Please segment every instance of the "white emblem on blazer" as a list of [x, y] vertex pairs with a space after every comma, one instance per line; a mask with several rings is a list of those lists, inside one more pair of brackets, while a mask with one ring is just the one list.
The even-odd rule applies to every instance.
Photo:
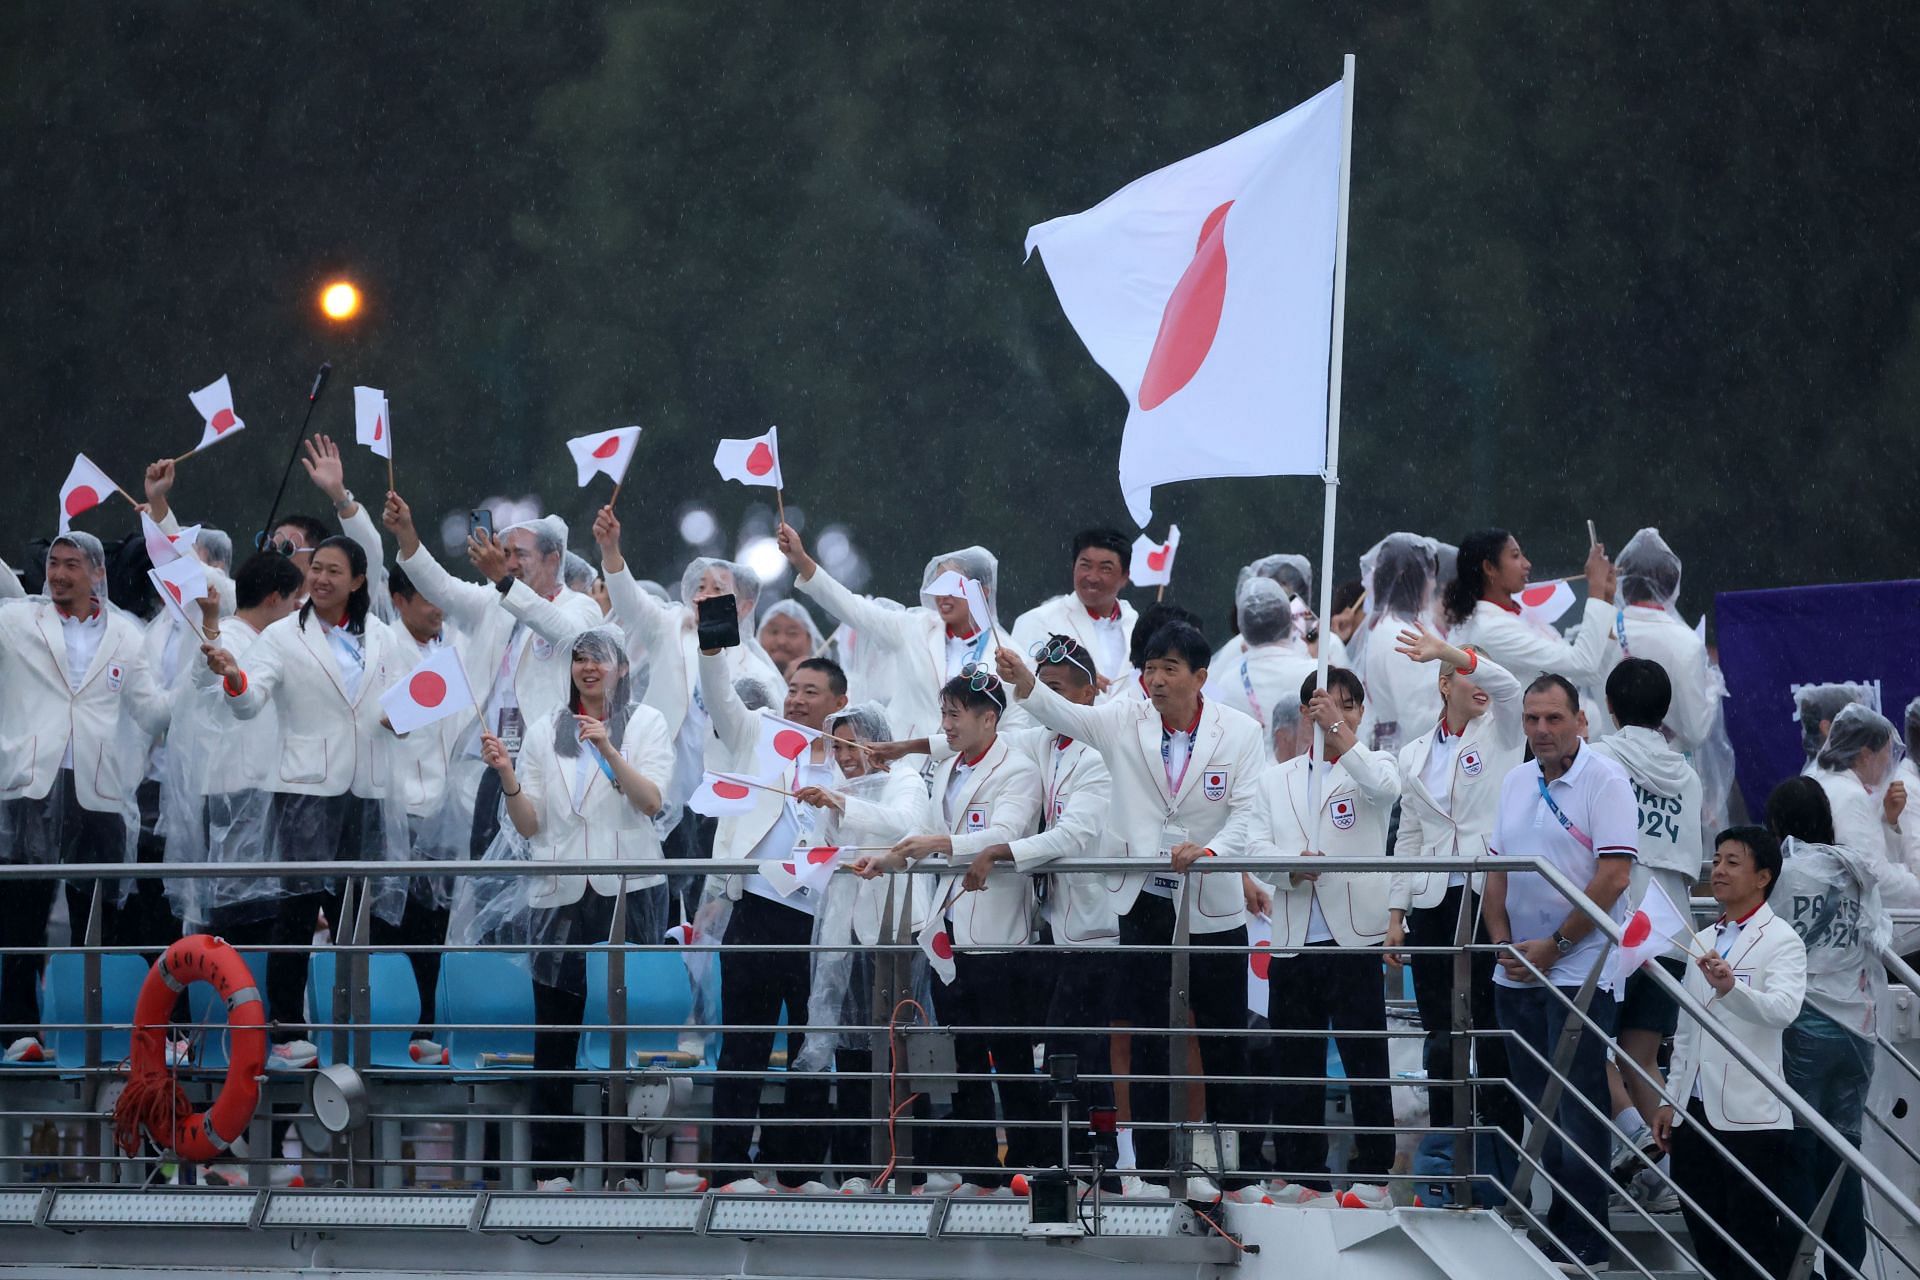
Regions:
[[964, 817], [964, 827], [969, 832], [976, 832], [984, 830], [987, 824], [987, 807], [982, 805], [976, 805], [967, 807]]
[[1343, 797], [1332, 800], [1329, 805], [1329, 811], [1333, 824], [1337, 829], [1344, 830], [1352, 828], [1357, 820], [1357, 810], [1351, 797]]
[[1462, 755], [1460, 762], [1461, 771], [1470, 777], [1477, 776], [1481, 773], [1483, 766], [1481, 757], [1477, 750], [1470, 750]]
[[111, 663], [106, 670], [107, 686], [111, 692], [117, 693], [122, 690], [124, 679], [124, 670], [122, 665], [118, 663]]
[[1206, 772], [1203, 777], [1203, 785], [1205, 798], [1210, 801], [1218, 801], [1225, 798], [1228, 788], [1228, 774], [1226, 770]]

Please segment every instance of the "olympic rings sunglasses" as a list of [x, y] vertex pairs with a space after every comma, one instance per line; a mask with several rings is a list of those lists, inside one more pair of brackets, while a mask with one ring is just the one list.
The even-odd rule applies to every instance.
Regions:
[[1034, 643], [1029, 652], [1036, 665], [1056, 665], [1067, 663], [1077, 666], [1092, 680], [1096, 679], [1094, 671], [1074, 652], [1078, 645], [1071, 638], [1059, 635], [1054, 635]]

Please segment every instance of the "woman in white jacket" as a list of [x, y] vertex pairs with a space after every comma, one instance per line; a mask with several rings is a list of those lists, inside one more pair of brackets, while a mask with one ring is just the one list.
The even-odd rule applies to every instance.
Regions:
[[[384, 725], [379, 696], [414, 664], [398, 636], [370, 612], [367, 554], [353, 539], [334, 535], [315, 547], [306, 574], [307, 601], [298, 612], [268, 626], [247, 650], [245, 667], [226, 649], [204, 646], [208, 668], [221, 679], [227, 711], [243, 722], [272, 709], [280, 724], [277, 760], [262, 780], [271, 797], [266, 818], [266, 849], [278, 861], [405, 859], [408, 853], [405, 805], [397, 785], [397, 749], [391, 730]], [[303, 1004], [310, 955], [301, 952], [274, 953], [268, 961], [267, 987], [277, 1040], [268, 1065], [282, 1070], [308, 1066], [318, 1055], [310, 1040], [293, 1038]], [[332, 879], [284, 880], [274, 935], [276, 945], [309, 945], [322, 910], [339, 922]], [[378, 886], [375, 909], [394, 923], [404, 906], [405, 885], [397, 882]]]
[[1833, 717], [1826, 741], [1816, 756], [1812, 776], [1826, 794], [1832, 811], [1837, 842], [1879, 859], [1903, 864], [1902, 819], [1906, 798], [1904, 787], [1894, 786], [1896, 737], [1892, 723], [1865, 704], [1850, 704]]
[[1532, 566], [1514, 536], [1497, 527], [1472, 533], [1460, 543], [1454, 580], [1444, 590], [1444, 609], [1449, 641], [1460, 648], [1470, 647], [1506, 668], [1524, 687], [1546, 671], [1561, 675], [1578, 687], [1594, 686], [1600, 674], [1615, 612], [1611, 602], [1614, 594], [1614, 571], [1599, 544], [1591, 548], [1586, 567], [1587, 598], [1581, 621], [1568, 640], [1549, 627], [1536, 627], [1525, 620], [1515, 599], [1528, 586]]
[[[531, 859], [565, 861], [657, 859], [662, 855], [652, 816], [659, 812], [673, 757], [665, 721], [655, 709], [632, 702], [629, 668], [622, 639], [610, 629], [592, 629], [573, 640], [569, 702], [530, 725], [516, 764], [499, 737], [483, 732], [483, 762], [499, 776], [508, 820], [519, 837], [530, 843]], [[569, 948], [608, 943], [623, 882], [619, 875], [521, 877], [519, 892], [511, 888], [473, 913], [455, 906], [462, 919], [491, 916], [500, 924], [480, 931], [496, 939], [522, 930], [532, 954], [536, 1023], [557, 1030], [535, 1032], [535, 1070], [543, 1072], [572, 1070], [586, 1001], [586, 954]], [[624, 941], [651, 944], [665, 929], [665, 876], [652, 874], [625, 876]], [[533, 1128], [533, 1158], [538, 1164], [561, 1169], [542, 1189], [569, 1189], [568, 1175], [582, 1152], [583, 1130], [566, 1122], [537, 1122]], [[564, 1114], [572, 1109], [570, 1081], [537, 1080], [532, 1103], [538, 1115]]]
[[[1656, 1142], [1672, 1152], [1673, 1179], [1689, 1198], [1682, 1206], [1693, 1250], [1706, 1277], [1784, 1276], [1794, 1240], [1757, 1187], [1771, 1184], [1786, 1161], [1793, 1118], [1785, 1103], [1745, 1067], [1691, 1015], [1683, 1015], [1676, 1036], [1665, 1101], [1653, 1120]], [[1723, 910], [1711, 937], [1685, 940], [1694, 958], [1684, 981], [1688, 991], [1778, 1078], [1783, 1072], [1782, 1032], [1800, 1015], [1805, 995], [1807, 954], [1799, 936], [1766, 905], [1783, 865], [1779, 843], [1765, 828], [1750, 826], [1724, 830], [1716, 841], [1711, 879], [1713, 896]], [[1736, 1243], [1761, 1265], [1757, 1270], [1742, 1260], [1732, 1246]], [[1709, 1127], [1722, 1152], [1701, 1135]]]

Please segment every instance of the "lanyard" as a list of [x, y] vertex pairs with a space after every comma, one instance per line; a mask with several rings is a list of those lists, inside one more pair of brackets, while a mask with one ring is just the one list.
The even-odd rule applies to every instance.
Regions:
[[1625, 621], [1624, 607], [1618, 607], [1616, 611], [1616, 636], [1624, 656], [1628, 657], [1632, 656], [1627, 640]]
[[1567, 833], [1589, 852], [1593, 852], [1595, 848], [1593, 840], [1570, 820], [1550, 795], [1546, 780], [1542, 777], [1536, 779], [1540, 795]]
[[1197, 733], [1188, 735], [1188, 753], [1177, 778], [1173, 773], [1171, 766], [1171, 741], [1175, 731], [1169, 730], [1163, 727], [1161, 747], [1163, 762], [1163, 770], [1168, 784], [1170, 799], [1177, 800], [1181, 786], [1190, 769], [1195, 749]]
[[1248, 659], [1243, 659], [1238, 668], [1244, 691], [1255, 720], [1264, 727], [1266, 723], [1262, 708], [1249, 675]]

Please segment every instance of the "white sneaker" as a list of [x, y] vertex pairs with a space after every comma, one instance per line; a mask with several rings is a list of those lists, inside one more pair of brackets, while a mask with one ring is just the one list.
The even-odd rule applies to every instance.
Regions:
[[268, 1057], [267, 1067], [269, 1071], [289, 1071], [310, 1068], [316, 1063], [318, 1054], [316, 1045], [309, 1041], [302, 1039], [274, 1045]]
[[665, 1192], [671, 1194], [696, 1194], [703, 1193], [710, 1187], [707, 1177], [696, 1172], [669, 1170], [665, 1173], [664, 1186]]
[[959, 1176], [953, 1173], [929, 1172], [922, 1186], [916, 1188], [916, 1194], [932, 1196], [952, 1195], [963, 1184]]
[[1256, 1184], [1226, 1192], [1223, 1199], [1229, 1203], [1247, 1204], [1274, 1204], [1274, 1200], [1262, 1187]]
[[756, 1179], [750, 1177], [736, 1180], [716, 1189], [716, 1194], [731, 1195], [765, 1195], [772, 1194], [772, 1189]]
[[46, 1061], [48, 1056], [40, 1040], [33, 1035], [15, 1039], [4, 1052], [4, 1061], [10, 1063], [36, 1063]]
[[874, 1189], [869, 1179], [858, 1177], [851, 1177], [843, 1180], [839, 1188], [839, 1194], [846, 1195], [861, 1195], [874, 1194]]
[[169, 1042], [166, 1047], [165, 1056], [165, 1063], [168, 1068], [173, 1068], [189, 1064], [191, 1057], [191, 1047], [188, 1041], [184, 1039], [177, 1039]]
[[543, 1193], [571, 1193], [575, 1190], [569, 1178], [563, 1177], [556, 1177], [540, 1181], [536, 1185], [536, 1190]]
[[1188, 1202], [1207, 1204], [1218, 1203], [1222, 1198], [1220, 1188], [1211, 1178], [1203, 1175], [1190, 1176], [1186, 1181], [1186, 1198]]
[[1170, 1191], [1166, 1184], [1146, 1180], [1136, 1175], [1129, 1174], [1122, 1177], [1121, 1197], [1129, 1199], [1170, 1199]]
[[447, 1049], [439, 1043], [424, 1039], [416, 1039], [409, 1043], [409, 1055], [416, 1064], [432, 1066], [445, 1066], [450, 1064], [450, 1057]]
[[1654, 1170], [1643, 1169], [1630, 1180], [1630, 1194], [1647, 1213], [1672, 1213], [1680, 1211], [1680, 1203], [1677, 1191], [1670, 1181], [1659, 1176]]
[[985, 1198], [991, 1196], [991, 1190], [977, 1183], [962, 1180], [949, 1194], [954, 1199], [973, 1198]]
[[775, 1191], [780, 1194], [813, 1196], [834, 1194], [834, 1190], [819, 1180], [808, 1180], [796, 1186], [789, 1186], [782, 1183], [775, 1183]]
[[1333, 1207], [1338, 1203], [1332, 1195], [1303, 1185], [1282, 1180], [1276, 1180], [1268, 1184], [1266, 1192], [1271, 1203], [1300, 1206]]
[[1387, 1187], [1377, 1184], [1355, 1183], [1337, 1197], [1339, 1204], [1344, 1208], [1384, 1209], [1392, 1207], [1391, 1195]]

